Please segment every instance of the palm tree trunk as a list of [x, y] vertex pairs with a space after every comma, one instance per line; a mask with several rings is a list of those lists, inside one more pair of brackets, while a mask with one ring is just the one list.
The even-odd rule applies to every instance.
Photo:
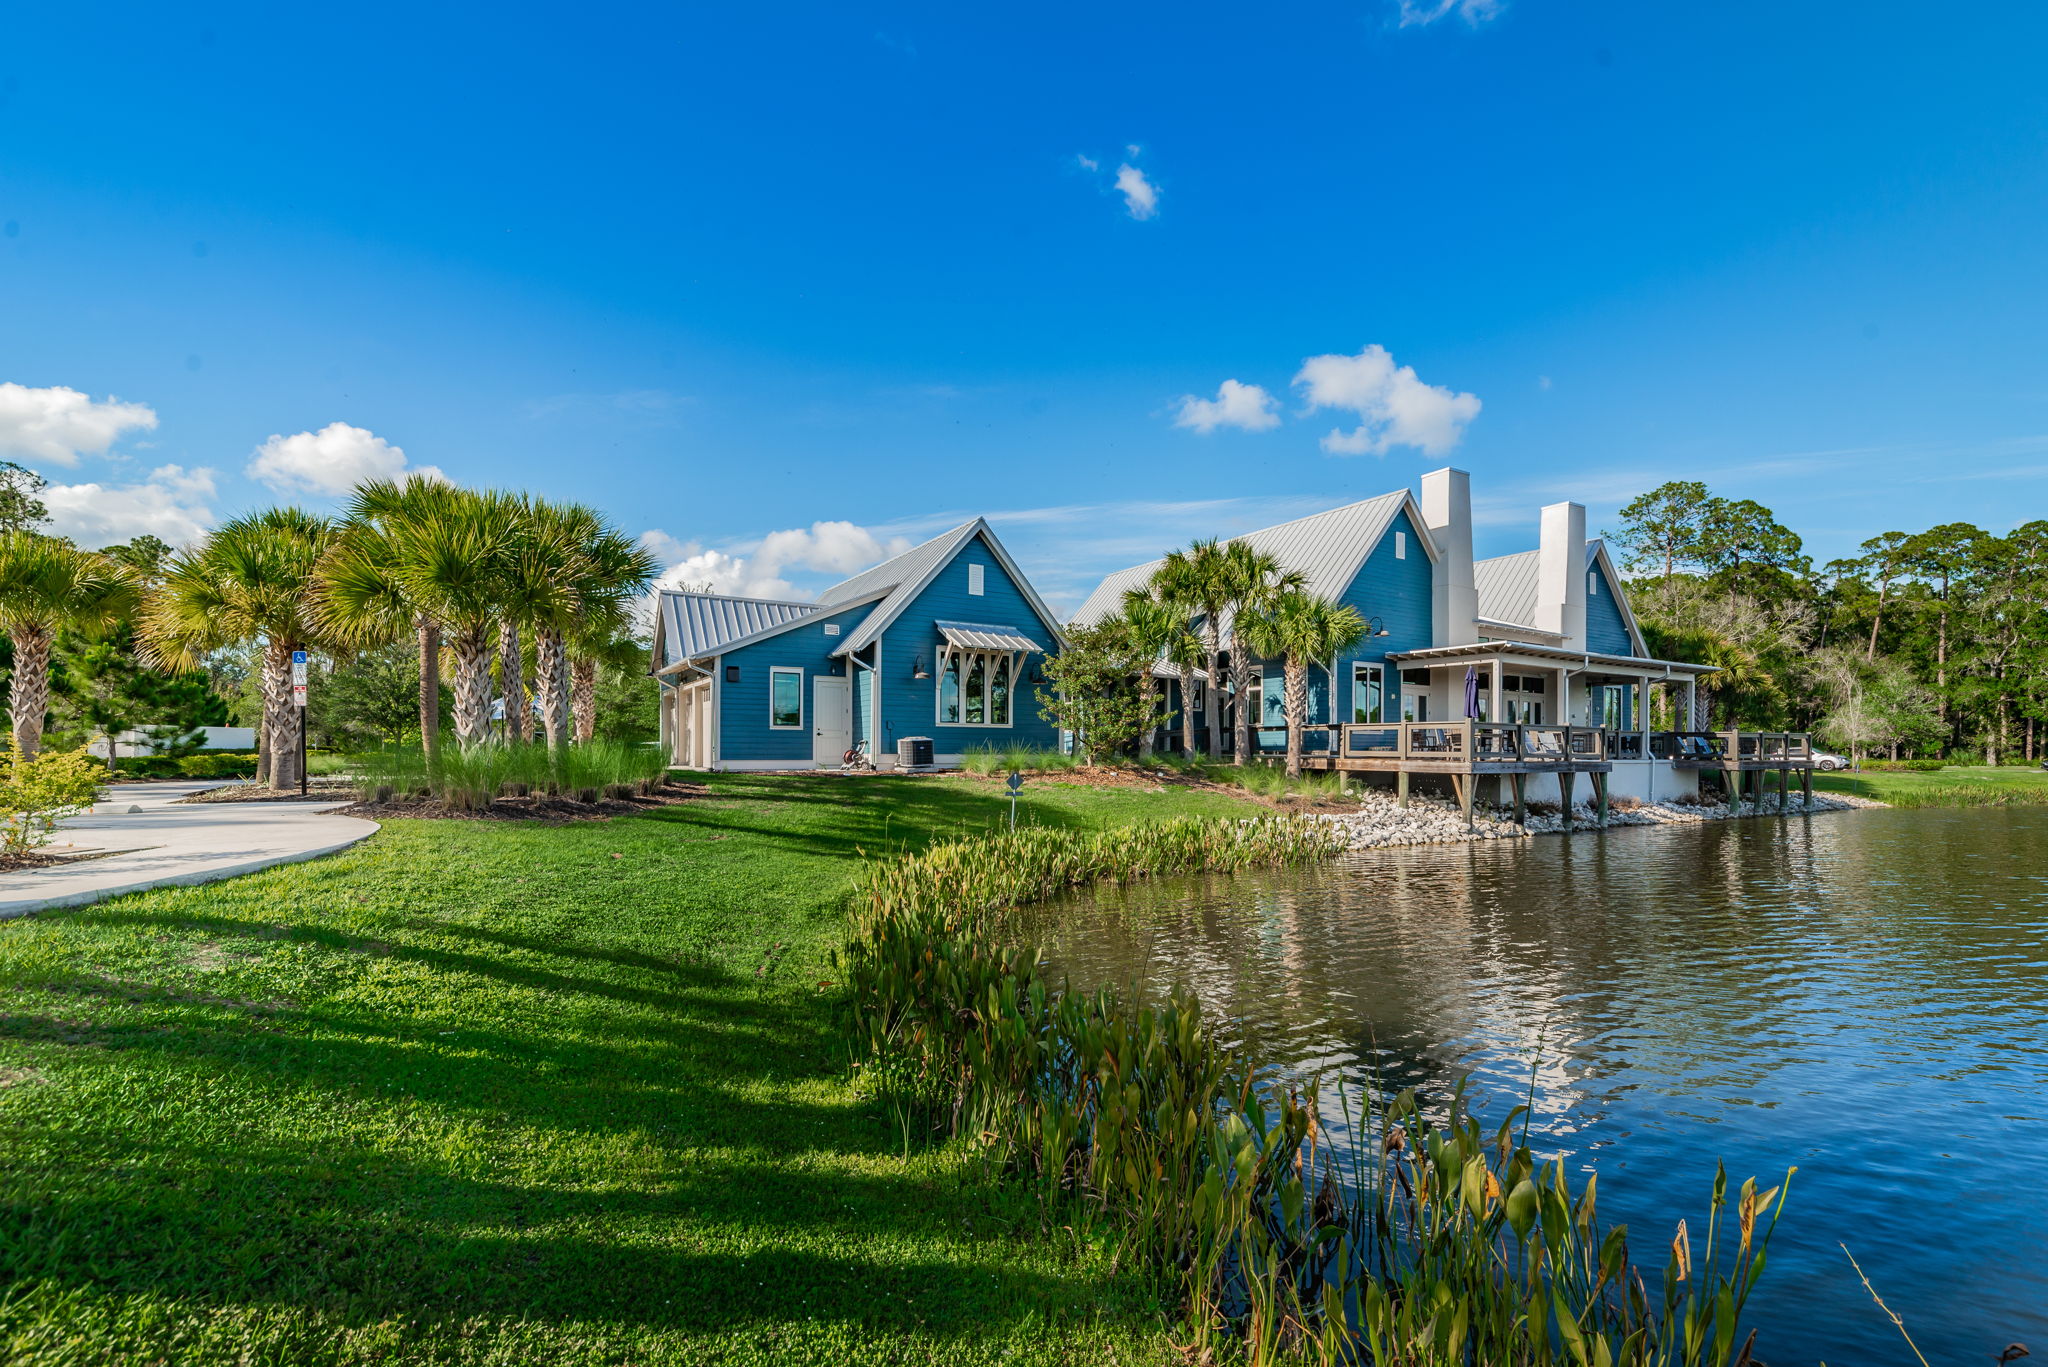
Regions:
[[458, 741], [465, 746], [479, 743], [487, 733], [490, 695], [489, 678], [490, 653], [487, 627], [482, 624], [472, 624], [452, 632], [449, 641], [455, 664], [454, 695], [455, 730]]
[[1286, 755], [1286, 772], [1289, 778], [1298, 778], [1302, 771], [1303, 736], [1308, 712], [1308, 679], [1306, 661], [1290, 656], [1284, 664], [1285, 708], [1288, 720]]
[[1204, 630], [1209, 682], [1205, 697], [1204, 718], [1208, 729], [1207, 755], [1213, 759], [1221, 754], [1221, 702], [1222, 692], [1221, 645], [1220, 634], [1215, 624], [1215, 617], [1212, 613]]
[[1144, 725], [1138, 739], [1138, 757], [1142, 763], [1151, 760], [1154, 748], [1155, 700], [1155, 682], [1148, 663], [1141, 671], [1139, 678], [1139, 688]]
[[1192, 668], [1183, 666], [1180, 671], [1181, 704], [1180, 708], [1184, 758], [1191, 761], [1196, 758], [1195, 741], [1195, 720], [1193, 704], [1195, 686]]
[[273, 639], [266, 645], [263, 663], [263, 687], [270, 748], [270, 786], [281, 791], [297, 784], [299, 776], [297, 757], [299, 737], [297, 709], [292, 702], [292, 646], [289, 641]]
[[1252, 720], [1249, 710], [1250, 663], [1241, 637], [1233, 630], [1231, 645], [1231, 658], [1230, 669], [1232, 685], [1234, 719], [1233, 736], [1234, 762], [1241, 765], [1246, 763], [1251, 749]]
[[437, 751], [440, 732], [440, 678], [441, 632], [438, 624], [424, 617], [416, 619], [419, 656], [419, 713], [423, 752], [430, 765]]
[[32, 759], [39, 753], [49, 698], [49, 670], [53, 633], [43, 627], [21, 627], [12, 634], [14, 657], [9, 689], [9, 706], [14, 742], [19, 759]]
[[546, 739], [550, 749], [560, 751], [569, 741], [569, 706], [568, 673], [564, 641], [559, 631], [536, 631], [535, 644], [536, 692]]
[[528, 739], [530, 716], [525, 685], [523, 656], [518, 623], [508, 618], [501, 623], [499, 649], [501, 692], [504, 701], [505, 735], [508, 740], [523, 744]]
[[580, 743], [589, 743], [594, 737], [596, 714], [596, 661], [588, 658], [577, 658], [571, 662], [571, 703], [574, 720], [575, 739]]

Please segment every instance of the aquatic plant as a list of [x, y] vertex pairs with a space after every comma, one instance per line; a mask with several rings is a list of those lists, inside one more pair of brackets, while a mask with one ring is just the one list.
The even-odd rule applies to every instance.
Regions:
[[1188, 818], [1090, 835], [1042, 828], [949, 843], [866, 870], [842, 962], [864, 1086], [894, 1109], [908, 1139], [914, 1121], [963, 1141], [998, 1173], [1036, 1188], [1047, 1226], [1167, 1276], [1179, 1287], [1191, 1357], [1221, 1354], [1250, 1361], [1527, 1367], [1728, 1367], [1750, 1356], [1734, 1339], [1785, 1195], [1744, 1182], [1728, 1221], [1726, 1174], [1716, 1174], [1700, 1260], [1681, 1223], [1656, 1295], [1631, 1262], [1626, 1228], [1601, 1230], [1592, 1180], [1576, 1193], [1561, 1163], [1541, 1166], [1514, 1133], [1519, 1107], [1488, 1140], [1459, 1095], [1433, 1115], [1409, 1091], [1384, 1104], [1339, 1094], [1336, 1132], [1325, 1125], [1319, 1086], [1265, 1078], [1216, 1041], [1193, 998], [1130, 1004], [1111, 992], [1079, 993], [1051, 981], [1038, 954], [1007, 936], [1006, 910], [1090, 882], [1308, 861], [1338, 852], [1328, 825], [1289, 817], [1230, 822]]

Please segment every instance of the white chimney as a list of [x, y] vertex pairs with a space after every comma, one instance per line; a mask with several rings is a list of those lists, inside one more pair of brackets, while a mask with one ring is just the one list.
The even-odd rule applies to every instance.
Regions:
[[1568, 502], [1545, 506], [1541, 511], [1536, 618], [1531, 625], [1562, 636], [1565, 649], [1586, 650], [1587, 588], [1585, 514], [1584, 505]]
[[1420, 511], [1439, 552], [1433, 572], [1432, 644], [1438, 646], [1468, 644], [1478, 641], [1476, 592], [1474, 584], [1470, 476], [1464, 471], [1448, 467], [1425, 474], [1421, 481]]

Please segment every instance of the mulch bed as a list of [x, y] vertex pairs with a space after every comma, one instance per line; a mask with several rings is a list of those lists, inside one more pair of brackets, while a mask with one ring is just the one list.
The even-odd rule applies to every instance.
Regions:
[[605, 820], [687, 802], [705, 795], [702, 786], [671, 780], [653, 794], [625, 799], [606, 799], [590, 804], [540, 795], [498, 798], [484, 809], [461, 811], [446, 809], [430, 799], [398, 798], [388, 802], [359, 802], [337, 810], [337, 814], [379, 820], [394, 818], [539, 821], [551, 824]]
[[175, 801], [169, 805], [257, 802], [336, 801], [352, 797], [358, 788], [352, 780], [322, 778], [310, 781], [306, 795], [302, 796], [296, 787], [281, 791], [246, 783], [233, 783], [199, 792]]

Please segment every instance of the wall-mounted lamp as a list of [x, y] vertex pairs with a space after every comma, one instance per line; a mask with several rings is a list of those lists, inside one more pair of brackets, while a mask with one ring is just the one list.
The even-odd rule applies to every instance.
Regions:
[[914, 661], [912, 675], [913, 679], [922, 680], [930, 678], [930, 673], [922, 657], [918, 656]]
[[1386, 629], [1380, 616], [1373, 616], [1368, 621], [1368, 636], [1376, 638], [1389, 636], [1390, 632]]

